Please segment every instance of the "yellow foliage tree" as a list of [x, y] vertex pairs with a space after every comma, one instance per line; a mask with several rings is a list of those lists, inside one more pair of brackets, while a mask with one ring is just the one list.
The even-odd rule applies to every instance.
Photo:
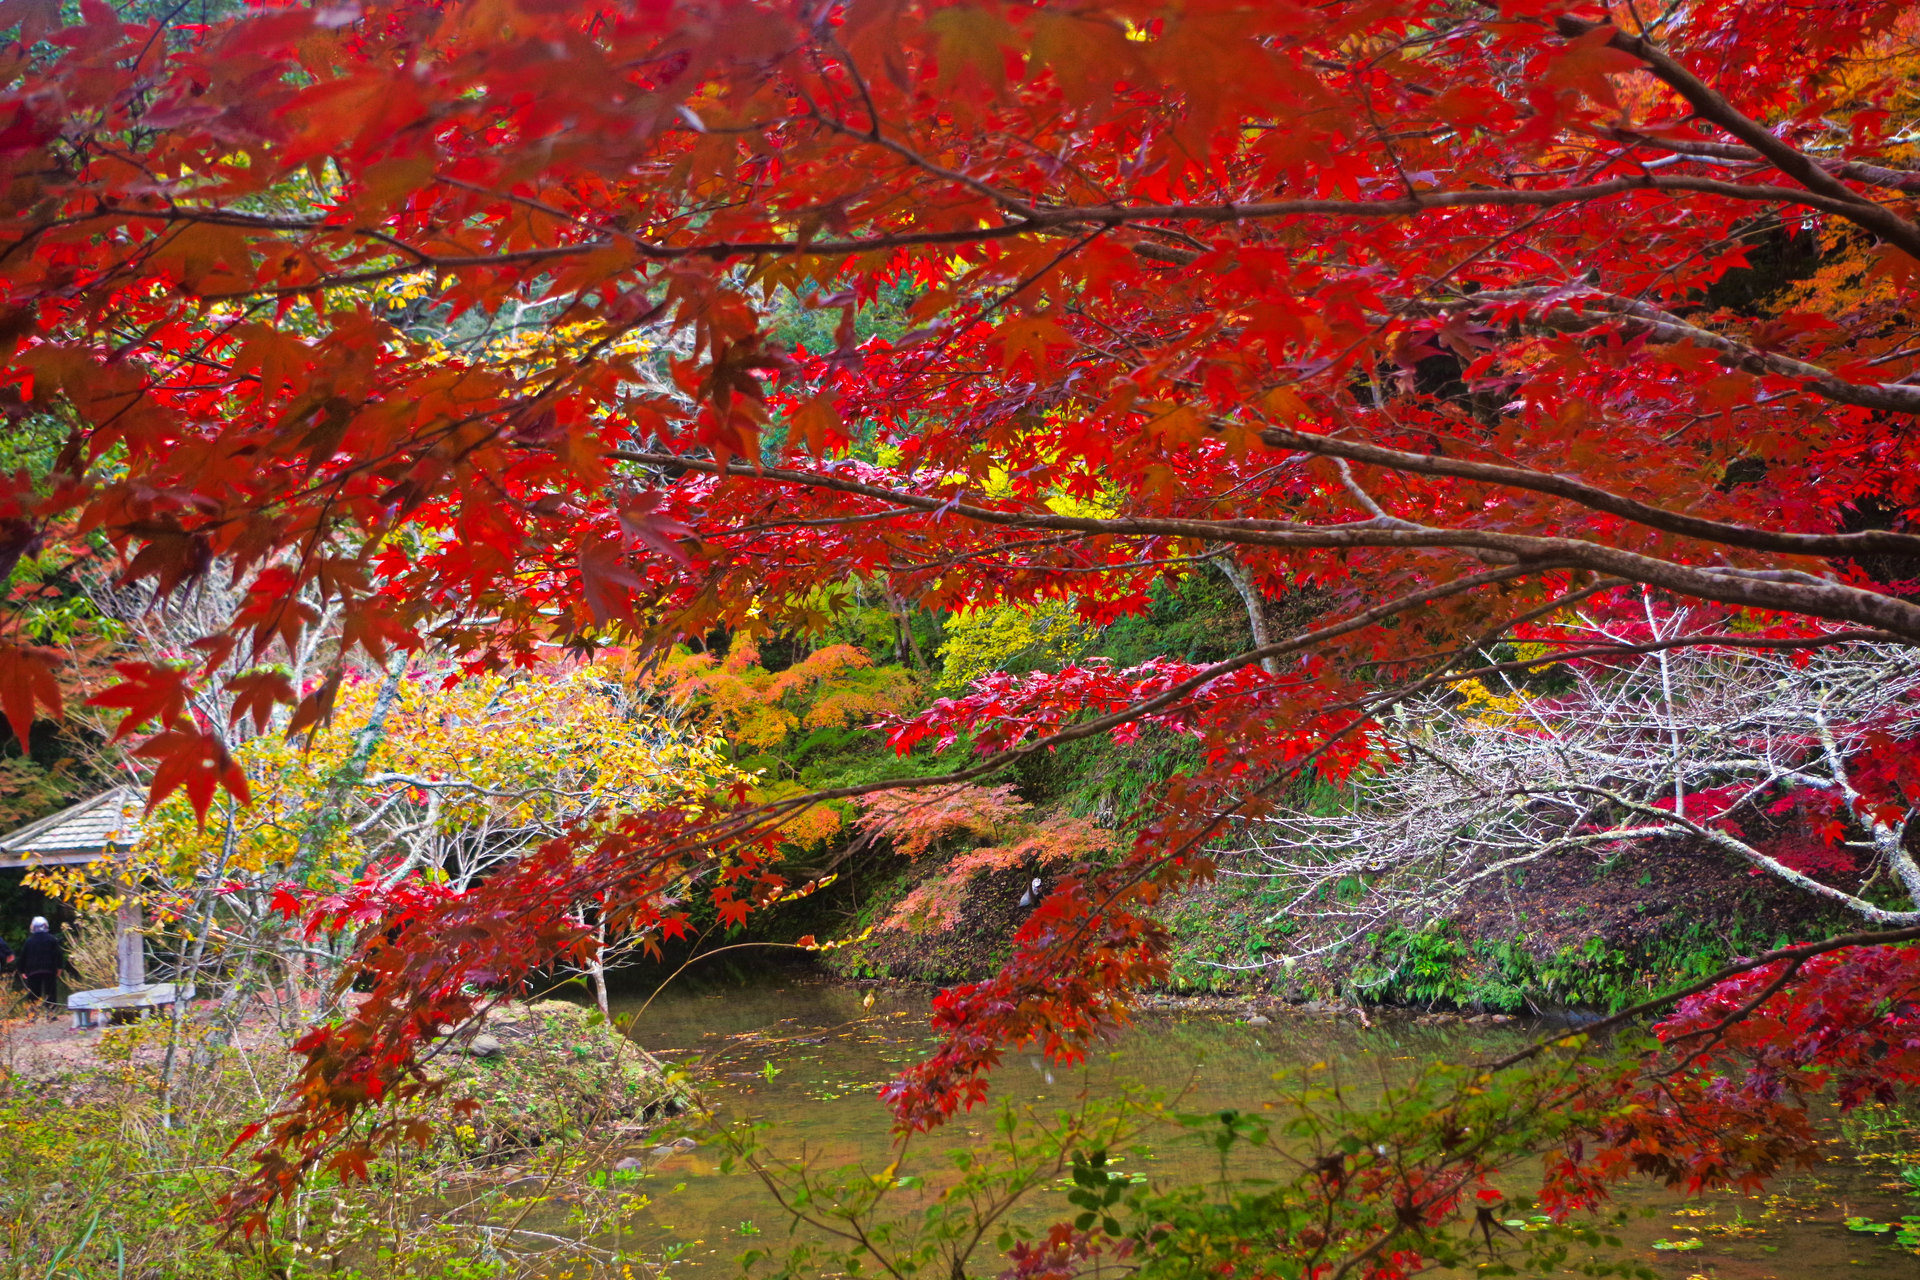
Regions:
[[949, 690], [963, 689], [980, 676], [1021, 663], [1054, 666], [1071, 660], [1085, 651], [1096, 631], [1081, 619], [1069, 601], [1046, 599], [1027, 604], [1010, 603], [971, 609], [947, 620], [945, 641], [938, 650], [944, 664], [938, 687]]
[[609, 815], [683, 802], [692, 793], [732, 786], [739, 778], [720, 741], [676, 725], [632, 696], [609, 667], [555, 664], [508, 673], [454, 679], [448, 671], [398, 668], [344, 684], [330, 725], [299, 745], [277, 732], [260, 733], [232, 748], [253, 784], [252, 804], [221, 803], [200, 823], [179, 793], [147, 815], [128, 861], [37, 873], [37, 885], [89, 910], [111, 908], [115, 885], [138, 884], [151, 931], [176, 955], [169, 967], [177, 975], [223, 974], [230, 990], [278, 986], [298, 1004], [295, 978], [336, 962], [324, 939], [307, 939], [273, 910], [276, 892], [316, 890], [344, 879], [375, 877], [393, 885], [413, 876], [464, 888], [489, 870], [575, 825]]

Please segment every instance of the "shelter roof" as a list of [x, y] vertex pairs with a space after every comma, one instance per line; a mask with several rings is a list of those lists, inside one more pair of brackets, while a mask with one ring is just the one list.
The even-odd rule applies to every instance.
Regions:
[[31, 822], [0, 839], [0, 868], [25, 866], [78, 865], [94, 861], [104, 855], [129, 849], [139, 838], [139, 820], [145, 805], [139, 791], [132, 787], [116, 787], [63, 810]]

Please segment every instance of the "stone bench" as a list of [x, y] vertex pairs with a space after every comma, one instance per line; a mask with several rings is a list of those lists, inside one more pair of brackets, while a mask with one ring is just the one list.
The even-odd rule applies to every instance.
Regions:
[[182, 993], [176, 993], [175, 983], [135, 985], [76, 992], [68, 996], [67, 1005], [72, 1015], [74, 1030], [89, 1029], [95, 1025], [95, 1016], [102, 1013], [110, 1017], [115, 1011], [143, 1011], [171, 1006], [177, 999], [193, 999], [196, 990], [190, 985]]

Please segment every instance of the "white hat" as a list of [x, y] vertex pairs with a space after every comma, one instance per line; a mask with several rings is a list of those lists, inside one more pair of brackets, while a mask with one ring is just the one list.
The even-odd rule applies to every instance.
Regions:
[[48, 931], [49, 927], [48, 921], [45, 917], [37, 916], [32, 919], [29, 929], [33, 932], [44, 932]]

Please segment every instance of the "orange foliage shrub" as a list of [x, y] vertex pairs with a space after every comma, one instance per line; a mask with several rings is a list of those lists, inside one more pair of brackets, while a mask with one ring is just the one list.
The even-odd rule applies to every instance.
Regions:
[[1082, 858], [1110, 846], [1112, 833], [1088, 819], [1058, 812], [1035, 820], [1028, 817], [1033, 806], [1017, 799], [1010, 784], [992, 787], [963, 786], [927, 798], [905, 793], [882, 793], [866, 798], [860, 826], [871, 834], [887, 837], [898, 851], [916, 859], [954, 839], [995, 840], [999, 843], [970, 848], [951, 858], [938, 872], [918, 885], [891, 911], [881, 927], [919, 933], [953, 929], [971, 883], [977, 876], [1022, 865], [1048, 866]]
[[750, 638], [735, 639], [723, 659], [711, 653], [679, 652], [662, 663], [657, 679], [669, 696], [739, 748], [766, 751], [781, 745], [796, 728], [850, 727], [871, 722], [879, 716], [904, 712], [915, 704], [919, 688], [910, 674], [898, 668], [875, 668], [869, 655], [852, 645], [838, 644], [821, 648], [782, 672], [772, 673], [760, 665], [760, 649]]
[[[886, 715], [898, 715], [916, 705], [919, 687], [911, 674], [897, 667], [875, 667], [869, 655], [852, 644], [824, 646], [780, 673], [769, 672], [761, 663], [761, 651], [750, 637], [737, 637], [723, 657], [712, 653], [678, 652], [663, 662], [655, 678], [667, 696], [701, 727], [726, 739], [736, 758], [774, 753], [789, 744], [796, 731], [863, 727]], [[819, 844], [838, 834], [843, 824], [841, 813], [823, 804], [803, 809], [781, 825], [787, 839], [799, 845]], [[751, 795], [758, 802], [771, 802], [806, 793], [809, 789], [791, 776], [779, 776], [783, 761], [757, 770], [762, 780]]]
[[1009, 829], [1032, 807], [1017, 799], [1011, 784], [988, 787], [967, 785], [946, 789], [929, 796], [908, 792], [881, 792], [863, 798], [862, 828], [872, 834], [887, 837], [899, 852], [918, 859], [937, 843], [957, 834], [988, 840]]

